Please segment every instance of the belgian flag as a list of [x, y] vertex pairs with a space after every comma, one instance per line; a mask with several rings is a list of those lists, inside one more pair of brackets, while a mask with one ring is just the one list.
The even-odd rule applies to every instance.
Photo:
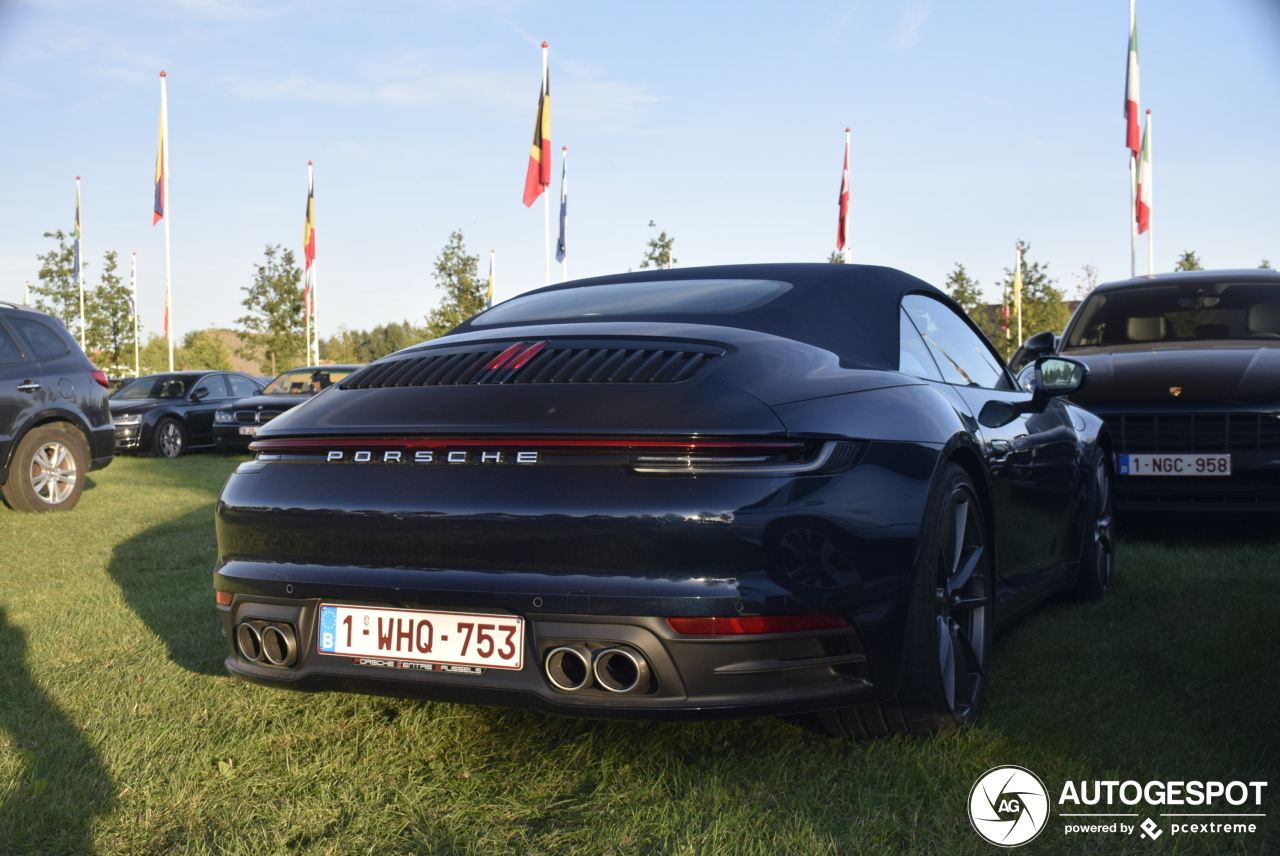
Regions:
[[552, 171], [551, 162], [551, 121], [549, 87], [549, 78], [547, 64], [547, 43], [543, 41], [543, 74], [523, 197], [523, 203], [527, 206], [531, 206], [550, 184]]

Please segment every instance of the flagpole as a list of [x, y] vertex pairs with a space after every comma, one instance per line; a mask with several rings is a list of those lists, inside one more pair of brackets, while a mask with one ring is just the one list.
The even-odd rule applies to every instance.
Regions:
[[[1136, 276], [1137, 252], [1136, 248], [1137, 236], [1136, 209], [1137, 203], [1136, 167], [1138, 153], [1131, 148], [1129, 152], [1130, 193], [1129, 220], [1131, 239], [1131, 278]], [[1130, 0], [1129, 6], [1130, 16], [1130, 26], [1129, 30], [1131, 42], [1129, 50], [1132, 58], [1134, 47], [1132, 42], [1136, 19], [1136, 0]], [[1134, 102], [1135, 111], [1138, 105]], [[1128, 90], [1128, 80], [1125, 86]]]
[[[567, 223], [563, 222], [567, 219], [567, 213], [562, 213], [561, 234], [561, 239], [565, 241], [566, 245], [566, 250], [562, 264], [562, 282], [567, 282], [568, 277], [567, 246]], [[565, 171], [567, 164], [567, 146], [562, 147], [562, 182], [561, 205], [563, 210], [567, 204], [567, 182]]]
[[1015, 311], [1017, 315], [1017, 342], [1021, 344], [1024, 340], [1023, 335], [1022, 315], [1021, 308], [1022, 303], [1021, 298], [1021, 248], [1016, 246], [1015, 251]]
[[[551, 284], [550, 266], [551, 256], [550, 246], [549, 213], [549, 185], [544, 185], [544, 249], [545, 271], [545, 285]], [[544, 41], [542, 45], [542, 58], [543, 84], [544, 90], [543, 97], [547, 99], [548, 59], [548, 44]], [[546, 109], [549, 109], [549, 104], [545, 104]], [[549, 171], [550, 166], [546, 165]]]
[[80, 176], [76, 175], [76, 195], [77, 199], [76, 212], [76, 254], [77, 262], [76, 271], [79, 296], [80, 342], [82, 351], [86, 351], [84, 285], [83, 269], [84, 265], [84, 258], [81, 233], [81, 195]]
[[[1151, 201], [1148, 206], [1148, 274], [1154, 274], [1154, 248], [1153, 243], [1154, 225], [1153, 184], [1150, 173], [1146, 178], [1147, 182], [1152, 185], [1147, 192]], [[1152, 110], [1148, 109], [1146, 113], [1147, 120], [1145, 129], [1147, 146], [1148, 171], [1153, 175], [1153, 168], [1150, 162], [1152, 158], [1150, 149], [1153, 144], [1151, 127], [1152, 119]]]
[[137, 299], [137, 271], [136, 252], [132, 252], [131, 257], [131, 288], [134, 342], [135, 346], [135, 377], [140, 376], [140, 360]]
[[170, 165], [169, 150], [169, 138], [167, 124], [167, 73], [162, 70], [160, 74], [161, 82], [161, 98], [162, 150], [163, 166], [161, 178], [162, 182], [162, 196], [164, 203], [165, 266], [166, 294], [165, 315], [168, 350], [168, 371], [174, 371], [174, 331], [171, 294], [171, 251], [170, 234], [171, 204], [169, 192]]
[[[843, 251], [845, 264], [852, 264], [851, 235], [849, 226], [851, 219], [851, 205], [846, 204], [845, 215], [845, 246]], [[848, 157], [850, 149], [851, 133], [851, 129], [846, 127], [846, 161], [845, 165], [847, 174], [849, 166]]]
[[24, 306], [30, 306], [30, 297], [29, 280], [24, 282]]
[[495, 276], [496, 251], [491, 249], [490, 266], [486, 303], [486, 309], [491, 308], [493, 304]]
[[[316, 311], [317, 301], [316, 293], [317, 287], [317, 260], [314, 256], [311, 261], [310, 276], [310, 306], [307, 307], [311, 333], [314, 337], [314, 361], [311, 365], [320, 365], [319, 347], [318, 313]], [[308, 170], [309, 187], [313, 195], [313, 162], [308, 161]], [[311, 341], [308, 345], [308, 356], [311, 357]], [[313, 232], [313, 241], [316, 239]]]

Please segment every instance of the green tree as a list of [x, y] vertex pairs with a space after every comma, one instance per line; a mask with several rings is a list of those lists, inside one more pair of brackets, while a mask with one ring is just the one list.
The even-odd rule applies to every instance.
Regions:
[[[80, 304], [79, 287], [73, 272], [75, 252], [74, 243], [66, 243], [69, 236], [61, 230], [44, 233], [44, 237], [56, 240], [59, 246], [37, 257], [41, 264], [38, 276], [38, 283], [30, 288], [36, 298], [35, 307], [61, 320], [76, 339], [80, 339]], [[88, 295], [86, 295], [86, 323], [90, 311]]]
[[[148, 338], [140, 350], [139, 359], [141, 373], [145, 374], [168, 371], [168, 341], [161, 334], [153, 333]], [[175, 347], [174, 356], [174, 367], [182, 367], [184, 355], [180, 347]]]
[[1174, 271], [1198, 271], [1204, 269], [1199, 258], [1194, 251], [1185, 251], [1181, 255], [1175, 265]]
[[424, 330], [406, 321], [381, 325], [370, 330], [350, 330], [344, 326], [340, 327], [333, 337], [320, 340], [321, 357], [336, 363], [367, 363], [402, 349], [421, 342], [428, 337]]
[[[650, 239], [647, 244], [647, 250], [640, 265], [641, 269], [653, 268], [662, 269], [673, 266], [679, 261], [673, 255], [674, 237], [669, 237], [665, 231], [661, 231], [658, 236]], [[649, 223], [649, 228], [657, 228], [655, 223], [652, 219]]]
[[968, 275], [964, 265], [958, 262], [954, 270], [947, 276], [945, 290], [951, 297], [981, 329], [990, 336], [992, 332], [987, 329], [990, 325], [988, 308], [978, 281]]
[[842, 251], [836, 250], [831, 252], [826, 261], [829, 263], [834, 263], [841, 264], [846, 263]]
[[1264, 258], [1258, 267], [1260, 269], [1273, 269], [1269, 260]]
[[265, 249], [265, 262], [257, 266], [253, 285], [242, 288], [246, 295], [241, 304], [249, 311], [237, 321], [246, 344], [237, 352], [243, 359], [258, 360], [260, 371], [274, 376], [284, 369], [299, 365], [305, 350], [305, 323], [303, 296], [300, 287], [302, 272], [296, 265], [292, 251], [268, 244]]
[[[1064, 293], [1056, 287], [1056, 282], [1047, 275], [1047, 263], [1028, 263], [1030, 245], [1021, 239], [1016, 244], [1021, 250], [1022, 291], [1021, 300], [1022, 324], [1022, 335], [1024, 339], [1043, 331], [1061, 333], [1070, 317], [1070, 311], [1064, 298]], [[1005, 269], [1002, 293], [1010, 308], [1010, 332], [1008, 336], [988, 333], [999, 351], [1007, 360], [1021, 343], [1017, 339], [1017, 316], [1014, 309], [1013, 274], [1012, 269]]]
[[437, 259], [434, 268], [435, 287], [444, 293], [439, 305], [426, 315], [425, 336], [430, 340], [446, 334], [456, 326], [485, 308], [487, 293], [487, 280], [480, 279], [477, 273], [479, 256], [467, 255], [463, 234], [460, 230], [452, 233]]
[[99, 362], [107, 366], [132, 370], [134, 362], [134, 321], [131, 315], [130, 293], [117, 272], [117, 252], [113, 250], [105, 252], [99, 285], [90, 294], [86, 294], [86, 322], [87, 330], [86, 343], [89, 350], [99, 352]]
[[181, 347], [182, 357], [180, 364], [184, 369], [199, 370], [203, 369], [228, 371], [232, 370], [231, 353], [225, 341], [216, 330], [206, 330], [202, 331], [191, 331], [184, 336]]

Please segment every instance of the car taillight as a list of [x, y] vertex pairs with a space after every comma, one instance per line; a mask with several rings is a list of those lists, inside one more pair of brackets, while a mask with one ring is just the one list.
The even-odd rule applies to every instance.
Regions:
[[682, 617], [665, 619], [673, 630], [683, 635], [715, 636], [796, 632], [847, 628], [851, 626], [847, 618], [839, 615], [791, 615], [785, 616], [709, 617]]
[[91, 370], [91, 375], [96, 382], [104, 388], [109, 388], [109, 382], [106, 374], [102, 370], [96, 369]]

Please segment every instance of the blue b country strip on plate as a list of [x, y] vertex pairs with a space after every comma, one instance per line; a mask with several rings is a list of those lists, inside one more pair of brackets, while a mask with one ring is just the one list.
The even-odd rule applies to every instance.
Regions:
[[336, 648], [337, 608], [333, 606], [322, 606], [320, 612], [319, 642], [318, 646], [320, 651], [334, 653]]

